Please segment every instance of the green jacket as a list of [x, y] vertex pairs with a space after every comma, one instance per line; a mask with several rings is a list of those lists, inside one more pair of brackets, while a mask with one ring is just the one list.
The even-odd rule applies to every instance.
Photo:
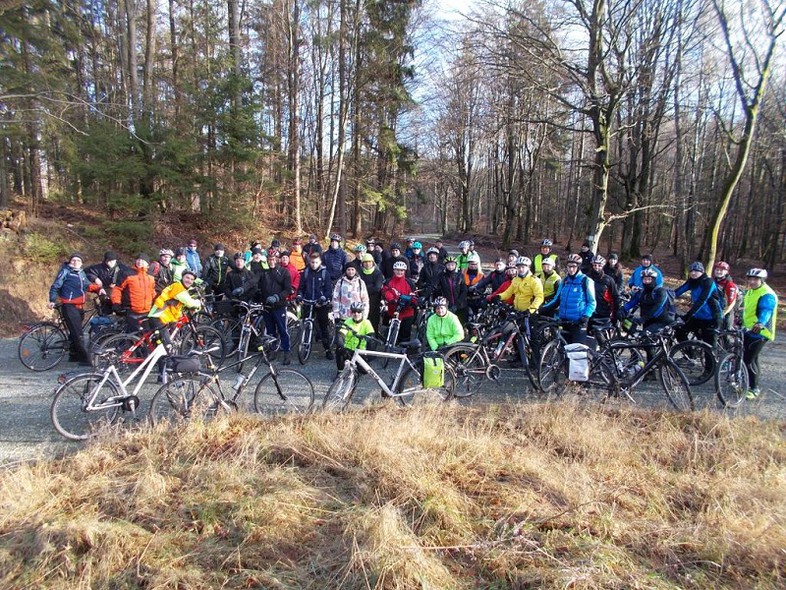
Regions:
[[365, 336], [374, 333], [374, 329], [371, 323], [368, 319], [364, 319], [356, 323], [351, 317], [345, 320], [339, 331], [344, 339], [343, 348], [353, 351], [359, 347], [361, 350], [366, 348], [366, 340], [358, 337], [358, 335]]
[[430, 316], [427, 322], [426, 335], [430, 350], [434, 351], [441, 347], [459, 342], [464, 339], [464, 330], [458, 317], [453, 313], [449, 311], [443, 318], [435, 313]]

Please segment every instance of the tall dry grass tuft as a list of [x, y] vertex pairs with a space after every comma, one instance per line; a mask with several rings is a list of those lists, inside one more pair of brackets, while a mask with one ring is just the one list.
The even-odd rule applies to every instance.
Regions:
[[728, 419], [708, 413], [685, 415], [627, 410], [602, 412], [568, 404], [468, 408], [446, 404], [403, 412], [389, 407], [372, 407], [349, 415], [263, 420], [241, 415], [175, 430], [156, 429], [101, 438], [66, 459], [23, 466], [4, 473], [0, 482], [0, 588], [359, 588], [777, 588], [786, 585], [786, 449], [783, 423]]

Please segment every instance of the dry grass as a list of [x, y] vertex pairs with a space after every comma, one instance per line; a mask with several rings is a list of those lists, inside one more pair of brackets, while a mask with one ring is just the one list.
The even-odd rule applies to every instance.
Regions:
[[598, 413], [567, 405], [495, 407], [472, 411], [446, 405], [405, 412], [379, 407], [345, 416], [324, 416], [267, 422], [241, 416], [175, 431], [144, 431], [102, 440], [67, 458], [4, 472], [0, 489], [0, 588], [432, 588], [782, 588], [786, 582], [786, 449], [783, 423], [726, 419], [712, 414]]

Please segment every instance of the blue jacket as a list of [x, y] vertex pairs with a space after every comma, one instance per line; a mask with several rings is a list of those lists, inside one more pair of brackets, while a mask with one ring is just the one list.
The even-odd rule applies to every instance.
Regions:
[[[641, 278], [641, 273], [645, 267], [639, 265], [633, 272], [628, 281], [628, 286], [633, 287], [642, 288], [643, 284]], [[664, 281], [662, 273], [658, 267], [652, 264], [648, 268], [653, 270], [658, 274], [655, 278], [655, 287], [661, 287]]]
[[327, 302], [332, 299], [333, 284], [326, 268], [322, 266], [315, 271], [309, 267], [305, 268], [302, 274], [297, 294], [304, 299], [312, 301], [317, 301], [323, 296]]
[[719, 325], [722, 318], [722, 307], [720, 301], [720, 293], [714, 280], [704, 273], [697, 279], [690, 279], [674, 291], [676, 298], [690, 290], [692, 303], [690, 310], [686, 313], [684, 318], [686, 321], [691, 318], [712, 321]]
[[190, 248], [186, 248], [186, 262], [189, 269], [195, 273], [197, 277], [201, 277], [202, 271], [202, 264], [200, 256], [197, 250], [193, 250]]
[[349, 256], [342, 248], [329, 248], [323, 252], [321, 256], [323, 264], [327, 270], [331, 280], [334, 283], [343, 275], [344, 267], [349, 261]]
[[571, 322], [576, 322], [584, 318], [589, 318], [594, 313], [596, 306], [594, 283], [588, 276], [578, 271], [573, 277], [566, 275], [562, 281], [562, 287], [560, 292], [559, 315], [560, 320]]
[[670, 302], [670, 298], [666, 289], [662, 287], [654, 287], [650, 289], [643, 289], [634, 293], [629, 302], [624, 305], [624, 316], [639, 307], [642, 323], [645, 328], [654, 323], [663, 324], [669, 324], [673, 322], [675, 318], [673, 307]]
[[59, 296], [62, 300], [71, 301], [82, 299], [79, 303], [83, 302], [89, 283], [86, 275], [83, 270], [76, 270], [70, 267], [68, 263], [64, 263], [60, 269], [49, 291], [49, 301], [55, 303]]

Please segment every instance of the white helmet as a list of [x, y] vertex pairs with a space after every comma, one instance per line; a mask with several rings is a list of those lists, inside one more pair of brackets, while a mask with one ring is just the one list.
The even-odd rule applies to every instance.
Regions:
[[765, 280], [768, 278], [768, 274], [765, 269], [757, 268], [750, 268], [746, 274], [747, 277], [760, 278], [758, 279]]
[[470, 253], [467, 257], [467, 264], [471, 263], [480, 264], [480, 258], [478, 254], [473, 252], [474, 253]]
[[393, 270], [407, 270], [407, 263], [403, 261], [398, 261], [393, 264]]
[[516, 262], [516, 266], [525, 266], [530, 267], [531, 265], [531, 259], [525, 256], [521, 256], [517, 258]]

